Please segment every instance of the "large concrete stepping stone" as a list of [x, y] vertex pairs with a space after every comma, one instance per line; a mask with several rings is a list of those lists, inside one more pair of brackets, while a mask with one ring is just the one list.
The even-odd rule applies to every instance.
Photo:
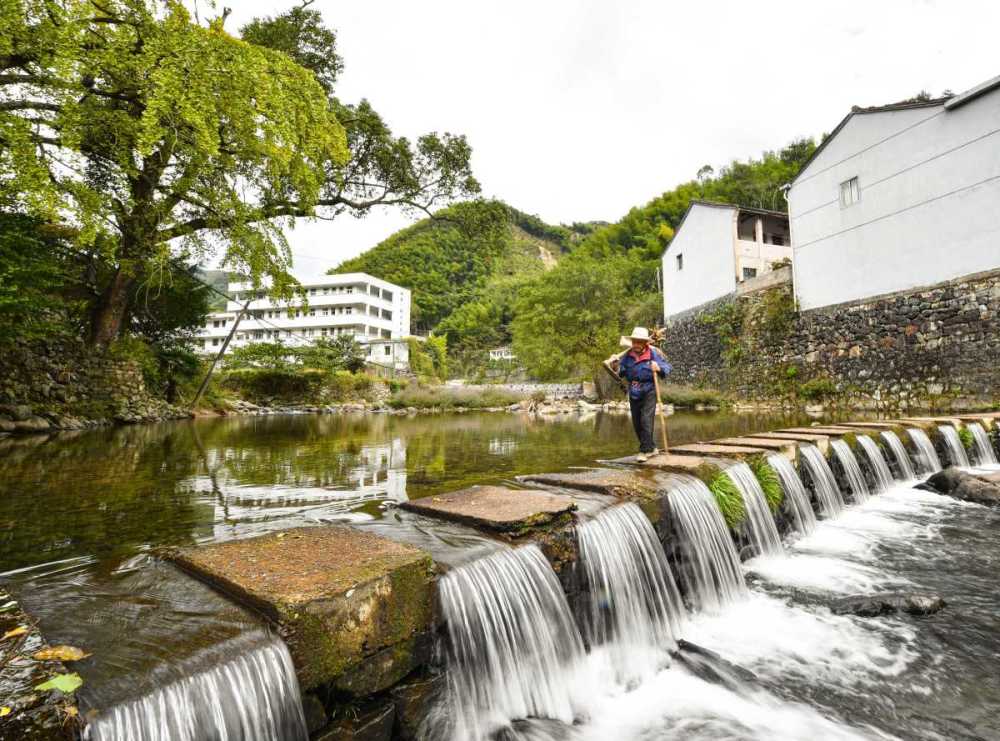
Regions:
[[748, 437], [755, 440], [759, 439], [780, 440], [789, 441], [795, 443], [807, 443], [815, 445], [825, 455], [829, 449], [829, 443], [831, 435], [827, 434], [794, 432], [765, 432], [761, 433], [754, 433]]
[[794, 442], [765, 438], [741, 437], [730, 437], [713, 441], [714, 444], [731, 445], [759, 449], [763, 448], [773, 453], [777, 452], [794, 461], [797, 446]]
[[533, 474], [521, 477], [522, 481], [598, 493], [621, 498], [638, 498], [643, 499], [656, 497], [660, 487], [649, 472], [617, 469], [589, 469], [589, 470], [560, 473]]
[[338, 526], [291, 529], [258, 537], [168, 551], [165, 556], [191, 574], [253, 608], [275, 623], [288, 646], [303, 690], [327, 684], [359, 697], [387, 688], [428, 659], [432, 598], [433, 561], [423, 551], [370, 533]]
[[467, 524], [479, 529], [516, 537], [527, 534], [536, 529], [569, 522], [576, 507], [571, 498], [535, 489], [522, 490], [498, 486], [474, 486], [463, 490], [411, 500], [400, 505], [404, 509], [428, 516]]
[[802, 427], [781, 429], [776, 431], [778, 433], [799, 433], [829, 435], [835, 437], [856, 433], [857, 429], [841, 425], [828, 425], [826, 426]]
[[670, 448], [670, 453], [693, 456], [723, 456], [735, 458], [742, 458], [774, 452], [762, 447], [753, 447], [747, 446], [725, 445], [714, 443], [694, 443]]
[[920, 424], [915, 422], [908, 422], [900, 420], [887, 420], [876, 422], [848, 422], [840, 423], [840, 425], [848, 428], [852, 431], [865, 430], [871, 431], [890, 430], [903, 426], [910, 426], [908, 427], [918, 426], [927, 427], [934, 426], [927, 423]]

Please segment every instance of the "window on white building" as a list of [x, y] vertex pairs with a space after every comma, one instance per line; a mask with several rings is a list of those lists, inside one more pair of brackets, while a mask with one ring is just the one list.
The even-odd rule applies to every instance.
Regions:
[[859, 186], [857, 176], [845, 181], [840, 184], [840, 202], [842, 209], [852, 205], [860, 200]]
[[744, 280], [756, 277], [758, 271], [754, 268], [750, 268], [744, 267], [742, 270], [742, 276]]
[[212, 343], [213, 347], [217, 347], [220, 343], [220, 339], [216, 338], [212, 340]]
[[384, 354], [389, 357], [392, 353], [392, 346], [388, 344], [384, 346]]
[[382, 290], [382, 297], [383, 299], [388, 301], [392, 301], [393, 297], [393, 295], [391, 291], [386, 290]]
[[677, 254], [676, 257], [676, 269], [679, 271], [683, 270], [683, 254]]
[[387, 320], [391, 320], [392, 318], [392, 311], [382, 310], [381, 313], [382, 318]]

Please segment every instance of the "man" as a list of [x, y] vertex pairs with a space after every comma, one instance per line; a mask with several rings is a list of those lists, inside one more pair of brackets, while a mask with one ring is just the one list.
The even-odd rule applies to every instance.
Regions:
[[654, 424], [657, 402], [654, 380], [654, 373], [663, 379], [673, 368], [662, 354], [651, 344], [649, 332], [645, 327], [635, 327], [628, 339], [632, 346], [620, 359], [618, 365], [618, 375], [627, 382], [632, 422], [640, 445], [640, 452], [636, 460], [640, 462], [646, 461], [649, 455], [656, 452], [654, 441]]

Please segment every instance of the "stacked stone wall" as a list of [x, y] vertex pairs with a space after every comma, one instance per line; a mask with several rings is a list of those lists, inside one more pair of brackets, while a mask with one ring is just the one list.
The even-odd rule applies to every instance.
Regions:
[[[840, 403], [857, 408], [883, 409], [995, 407], [1000, 401], [1000, 270], [914, 290], [798, 313], [791, 306], [791, 287], [786, 285], [738, 298], [727, 298], [701, 308], [696, 314], [678, 320], [669, 325], [664, 348], [674, 366], [676, 381], [724, 388], [747, 400], [790, 398]], [[727, 333], [717, 320], [727, 312], [740, 316], [739, 329]], [[786, 317], [773, 317], [773, 307], [781, 305], [774, 292], [783, 292], [788, 308]]]

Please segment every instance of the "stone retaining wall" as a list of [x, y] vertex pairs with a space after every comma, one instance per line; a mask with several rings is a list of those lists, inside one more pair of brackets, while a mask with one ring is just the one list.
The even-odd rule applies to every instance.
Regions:
[[[1000, 365], [997, 360], [1000, 343], [1000, 271], [992, 271], [928, 287], [800, 313], [774, 314], [781, 305], [774, 292], [784, 291], [790, 302], [790, 288], [782, 286], [740, 299], [726, 298], [702, 308], [697, 315], [677, 320], [668, 327], [665, 350], [675, 369], [675, 381], [720, 386], [748, 399], [799, 398], [840, 402], [857, 408], [886, 409], [914, 407], [955, 408], [992, 407], [1000, 401]], [[734, 317], [740, 317], [736, 331], [725, 324]]]

